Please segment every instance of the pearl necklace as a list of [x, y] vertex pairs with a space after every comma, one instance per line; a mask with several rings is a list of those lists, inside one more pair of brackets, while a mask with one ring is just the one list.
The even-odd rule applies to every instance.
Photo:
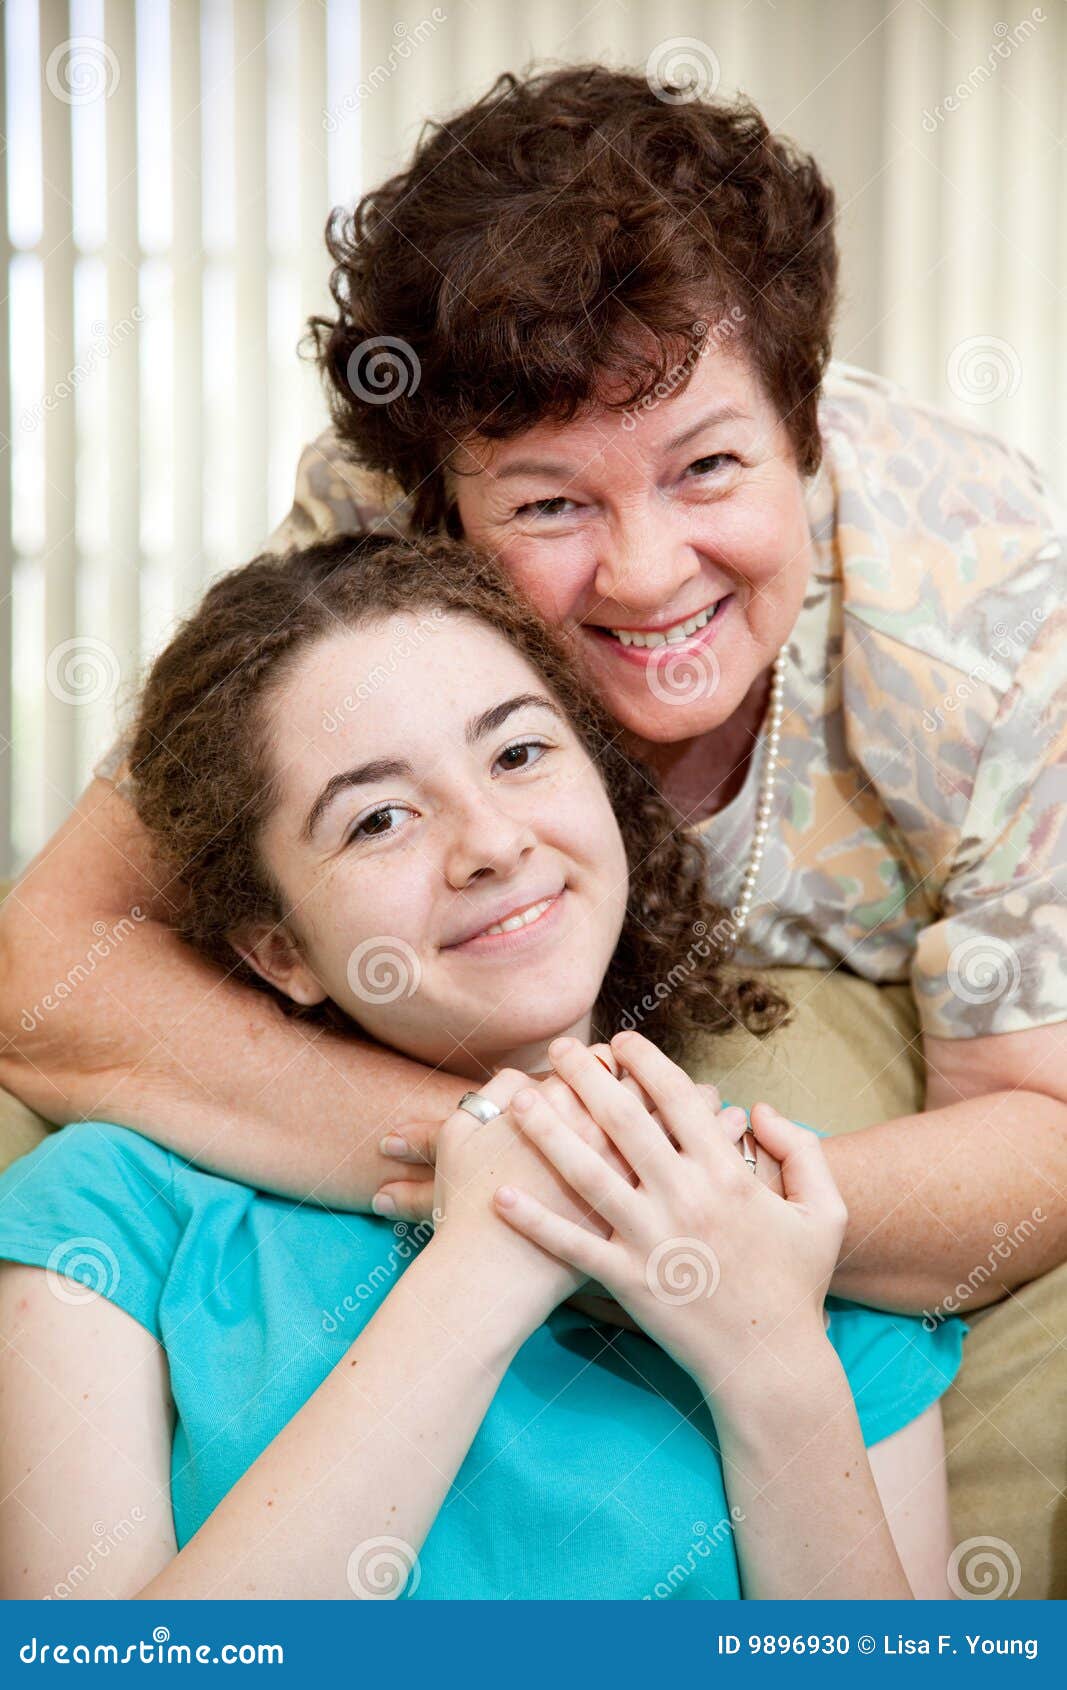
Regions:
[[784, 715], [783, 696], [787, 649], [783, 646], [776, 656], [772, 670], [772, 682], [767, 717], [766, 745], [757, 806], [753, 842], [738, 901], [730, 916], [733, 944], [737, 943], [747, 923], [764, 854], [771, 816], [779, 755], [782, 719]]

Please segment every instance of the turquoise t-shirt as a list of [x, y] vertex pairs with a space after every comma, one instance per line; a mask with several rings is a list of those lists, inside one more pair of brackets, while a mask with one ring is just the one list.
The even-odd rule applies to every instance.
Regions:
[[[177, 1541], [183, 1546], [257, 1457], [330, 1373], [430, 1235], [429, 1229], [293, 1203], [202, 1171], [137, 1133], [115, 1125], [87, 1121], [60, 1130], [0, 1176], [0, 1258], [53, 1269], [102, 1293], [151, 1332], [166, 1350], [176, 1414], [172, 1460], [172, 1503]], [[415, 1598], [737, 1598], [741, 1590], [712, 1418], [694, 1381], [651, 1340], [561, 1307], [525, 1342], [504, 1378], [420, 1553]], [[850, 1380], [866, 1444], [873, 1444], [913, 1420], [946, 1390], [960, 1367], [964, 1326], [954, 1319], [927, 1330], [920, 1318], [888, 1315], [830, 1298], [830, 1337]]]

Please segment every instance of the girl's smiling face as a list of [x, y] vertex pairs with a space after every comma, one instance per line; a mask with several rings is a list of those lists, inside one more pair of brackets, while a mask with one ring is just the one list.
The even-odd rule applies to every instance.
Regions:
[[562, 1032], [588, 1037], [591, 1013], [621, 930], [629, 885], [624, 846], [599, 773], [537, 672], [493, 629], [472, 617], [412, 612], [337, 633], [304, 650], [270, 696], [267, 712], [277, 799], [260, 838], [261, 857], [287, 912], [282, 927], [233, 936], [252, 965], [302, 1005], [333, 999], [370, 1035], [416, 1059], [477, 1078], [506, 1063], [526, 1065]]

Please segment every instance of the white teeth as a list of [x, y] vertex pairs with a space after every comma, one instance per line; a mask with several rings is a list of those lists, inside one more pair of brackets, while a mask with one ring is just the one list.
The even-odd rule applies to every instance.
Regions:
[[537, 904], [531, 906], [526, 910], [499, 923], [494, 924], [484, 929], [484, 934], [495, 934], [513, 931], [530, 924], [546, 911], [555, 899], [549, 898]]
[[645, 633], [622, 629], [608, 629], [624, 646], [651, 648], [671, 643], [679, 643], [704, 626], [710, 621], [717, 606], [712, 606], [683, 622], [661, 631]]

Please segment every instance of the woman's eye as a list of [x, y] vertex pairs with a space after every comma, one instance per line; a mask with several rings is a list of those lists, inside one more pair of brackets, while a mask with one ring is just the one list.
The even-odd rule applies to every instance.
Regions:
[[688, 466], [688, 473], [693, 473], [697, 475], [706, 475], [729, 464], [735, 464], [739, 461], [733, 453], [717, 453], [697, 460]]
[[562, 496], [531, 501], [517, 508], [515, 514], [519, 516], [528, 515], [536, 515], [552, 517], [565, 514], [563, 507], [571, 506], [574, 502]]
[[549, 748], [542, 742], [520, 742], [507, 747], [498, 757], [497, 764], [506, 772], [524, 769], [539, 761]]
[[401, 805], [387, 805], [367, 814], [356, 823], [349, 834], [346, 843], [352, 843], [359, 839], [371, 837], [380, 837], [397, 830], [390, 823], [392, 817], [401, 817], [410, 813]]

